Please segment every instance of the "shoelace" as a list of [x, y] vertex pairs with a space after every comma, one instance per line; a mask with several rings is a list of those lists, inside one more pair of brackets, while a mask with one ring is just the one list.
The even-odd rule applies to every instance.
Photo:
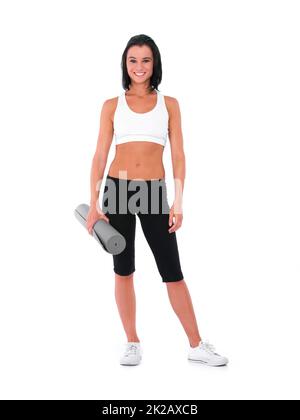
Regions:
[[132, 354], [136, 354], [137, 348], [137, 346], [133, 344], [130, 345], [129, 344], [126, 350], [126, 355]]
[[205, 342], [201, 344], [203, 345], [203, 347], [208, 351], [214, 354], [218, 354], [216, 353], [215, 352], [215, 347], [211, 344], [209, 342]]

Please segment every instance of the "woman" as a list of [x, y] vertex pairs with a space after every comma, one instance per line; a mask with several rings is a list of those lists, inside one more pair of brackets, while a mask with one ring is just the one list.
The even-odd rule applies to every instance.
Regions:
[[[134, 248], [136, 221], [135, 212], [141, 223], [142, 229], [153, 254], [162, 280], [166, 285], [171, 305], [182, 324], [189, 341], [188, 359], [201, 362], [213, 366], [222, 366], [227, 364], [228, 360], [214, 352], [212, 344], [202, 342], [199, 332], [190, 295], [181, 269], [175, 232], [182, 226], [182, 196], [185, 174], [185, 161], [179, 104], [175, 98], [162, 95], [157, 88], [162, 78], [161, 58], [157, 46], [149, 36], [139, 35], [130, 39], [123, 53], [122, 60], [122, 81], [125, 92], [118, 97], [106, 100], [101, 110], [100, 127], [97, 146], [92, 163], [91, 176], [91, 195], [90, 208], [87, 220], [87, 228], [90, 234], [96, 221], [102, 219], [109, 223], [119, 231], [126, 238], [126, 249], [118, 255], [113, 255], [115, 278], [115, 295], [118, 308], [128, 341], [120, 363], [127, 365], [136, 365], [140, 363], [142, 351], [140, 341], [136, 331], [135, 318], [136, 302], [133, 282], [135, 269]], [[162, 160], [164, 148], [168, 134], [170, 139], [175, 187], [175, 197], [171, 210], [168, 205], [165, 182], [165, 173]], [[104, 192], [111, 190], [106, 201], [103, 194], [102, 207], [97, 204], [102, 180], [114, 131], [116, 146], [116, 154], [111, 164], [106, 179]], [[137, 191], [144, 192], [142, 199], [145, 211], [132, 211], [132, 200]], [[108, 201], [115, 204], [114, 210], [102, 211]], [[118, 196], [121, 190], [126, 192], [126, 196]], [[125, 212], [120, 211], [121, 204], [126, 208]], [[158, 211], [153, 211], [154, 204], [158, 205]], [[155, 190], [154, 185], [163, 187]], [[141, 181], [146, 188], [141, 188]], [[109, 188], [113, 184], [115, 188]]]

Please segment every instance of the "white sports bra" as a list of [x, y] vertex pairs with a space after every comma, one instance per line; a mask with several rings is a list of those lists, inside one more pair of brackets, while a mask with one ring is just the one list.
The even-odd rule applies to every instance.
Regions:
[[167, 141], [168, 133], [168, 124], [169, 116], [164, 97], [156, 88], [155, 90], [157, 93], [157, 102], [155, 107], [151, 111], [144, 113], [136, 113], [129, 108], [124, 92], [118, 97], [118, 101], [114, 116], [114, 129], [115, 143], [116, 145], [128, 142], [137, 141], [144, 141], [157, 143], [165, 146]]

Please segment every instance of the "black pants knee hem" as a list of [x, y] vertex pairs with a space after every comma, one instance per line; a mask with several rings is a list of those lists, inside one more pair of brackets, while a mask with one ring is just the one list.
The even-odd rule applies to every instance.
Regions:
[[135, 271], [135, 269], [131, 270], [128, 272], [127, 273], [125, 272], [120, 273], [120, 272], [115, 269], [114, 268], [114, 272], [119, 275], [122, 276], [128, 276], [134, 273]]
[[185, 277], [181, 276], [180, 277], [174, 280], [174, 279], [169, 280], [169, 279], [162, 278], [162, 282], [167, 283], [176, 282], [184, 280], [184, 278]]

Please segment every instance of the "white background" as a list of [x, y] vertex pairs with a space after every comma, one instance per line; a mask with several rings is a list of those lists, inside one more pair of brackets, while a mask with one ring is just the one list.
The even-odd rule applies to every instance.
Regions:
[[[1, 70], [1, 122], [0, 177], [1, 187], [0, 398], [7, 399], [299, 399], [299, 319], [300, 241], [299, 158], [300, 66], [299, 55], [299, 1], [175, 1], [77, 1], [2, 1], [0, 8]], [[180, 104], [186, 159], [186, 176], [182, 226], [177, 233], [182, 268], [192, 299], [202, 337], [216, 345], [216, 350], [230, 358], [228, 368], [210, 368], [187, 361], [188, 339], [170, 304], [167, 293], [137, 218], [135, 287], [137, 303], [137, 329], [144, 351], [142, 363], [134, 367], [119, 366], [119, 359], [126, 340], [114, 297], [114, 277], [112, 259], [83, 228], [74, 217], [75, 206], [90, 199], [90, 167], [98, 136], [100, 111], [104, 100], [121, 94], [121, 56], [130, 37], [141, 33], [151, 36], [157, 44], [162, 57], [163, 79], [159, 88], [162, 93], [177, 98]], [[164, 155], [169, 201], [174, 197], [170, 148], [167, 144]], [[113, 143], [105, 175], [114, 156]]]

